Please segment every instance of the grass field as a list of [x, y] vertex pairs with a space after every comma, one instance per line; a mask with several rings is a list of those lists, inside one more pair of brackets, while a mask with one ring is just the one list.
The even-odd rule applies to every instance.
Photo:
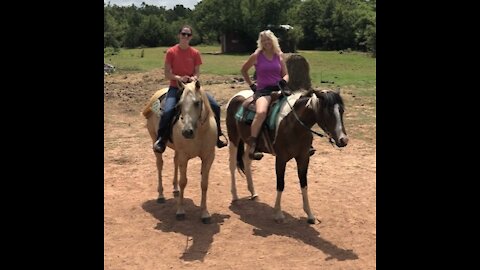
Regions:
[[[298, 53], [304, 56], [309, 62], [311, 66], [311, 76], [314, 84], [320, 84], [321, 81], [328, 81], [341, 86], [354, 86], [358, 88], [371, 88], [375, 86], [376, 82], [376, 59], [369, 57], [367, 53], [353, 52], [340, 54], [338, 51], [299, 51]], [[122, 49], [119, 54], [106, 57], [104, 61], [112, 64], [116, 66], [118, 72], [125, 72], [146, 71], [164, 66], [164, 55], [167, 47], [158, 47], [156, 48], [132, 49]], [[249, 54], [212, 54], [220, 52], [220, 48], [215, 46], [199, 46], [195, 48], [201, 50], [203, 63], [201, 68], [201, 72], [206, 74], [227, 75], [236, 75], [240, 76], [240, 69]]]
[[[367, 53], [357, 52], [319, 51], [299, 51], [298, 53], [305, 57], [310, 64], [310, 73], [314, 87], [340, 89], [346, 95], [343, 95], [348, 113], [345, 118], [348, 123], [349, 130], [347, 132], [356, 132], [356, 136], [371, 142], [375, 142], [376, 126], [376, 59], [371, 57]], [[118, 73], [143, 72], [158, 68], [163, 68], [165, 52], [168, 47], [158, 47], [156, 48], [132, 49], [121, 49], [118, 54], [105, 57], [103, 61], [114, 65]], [[203, 65], [201, 67], [201, 74], [226, 75], [241, 77], [240, 69], [249, 54], [216, 54], [221, 51], [219, 46], [195, 46], [202, 54]]]

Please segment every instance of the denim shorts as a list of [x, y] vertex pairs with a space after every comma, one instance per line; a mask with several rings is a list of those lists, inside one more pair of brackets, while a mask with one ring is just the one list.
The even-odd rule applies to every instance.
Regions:
[[263, 89], [260, 89], [254, 92], [254, 99], [257, 99], [263, 96], [270, 96], [270, 95], [273, 91], [277, 91], [280, 90], [278, 86], [268, 86]]

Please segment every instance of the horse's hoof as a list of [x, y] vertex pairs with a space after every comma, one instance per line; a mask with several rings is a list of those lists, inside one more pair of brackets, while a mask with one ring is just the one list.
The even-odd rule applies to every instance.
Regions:
[[307, 219], [307, 222], [310, 224], [315, 224], [315, 218], [309, 219], [311, 218]]
[[258, 195], [256, 194], [255, 194], [251, 196], [250, 199], [250, 200], [254, 200], [258, 199]]
[[185, 214], [184, 213], [182, 214], [176, 214], [176, 219], [179, 220], [184, 220], [185, 218]]
[[173, 195], [174, 197], [178, 197], [179, 195], [179, 191], [177, 190], [175, 191], [173, 191]]
[[203, 224], [210, 224], [211, 222], [211, 217], [204, 217], [206, 218], [201, 218]]
[[162, 204], [165, 203], [165, 198], [157, 198], [156, 202], [157, 200], [157, 204], [158, 203]]
[[284, 223], [285, 219], [284, 215], [278, 215], [274, 217], [274, 221], [279, 224], [280, 224]]
[[278, 224], [283, 224], [284, 222], [284, 218], [275, 218], [274, 221]]
[[253, 153], [249, 153], [249, 155], [248, 155], [250, 159], [255, 160], [261, 160], [263, 157], [264, 156], [263, 153], [259, 152], [255, 152]]

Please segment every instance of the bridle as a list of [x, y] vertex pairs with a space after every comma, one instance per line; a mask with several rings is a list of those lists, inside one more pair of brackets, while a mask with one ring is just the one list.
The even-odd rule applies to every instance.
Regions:
[[[200, 105], [200, 109], [199, 113], [200, 117], [199, 118], [201, 127], [205, 122], [206, 122], [208, 118], [208, 114], [207, 113], [205, 114], [203, 119], [201, 119], [204, 109], [205, 104], [204, 103], [203, 105], [204, 101], [200, 93], [200, 102], [199, 100]], [[181, 116], [181, 104], [183, 100], [182, 98], [176, 105], [176, 106], [180, 108], [179, 112]], [[182, 96], [183, 94], [184, 88], [183, 90], [182, 88]], [[194, 93], [195, 97], [198, 97], [195, 95]], [[189, 91], [192, 92], [194, 91]], [[186, 94], [188, 94], [187, 92]]]
[[[286, 101], [290, 108], [297, 121], [301, 124], [301, 126], [308, 130], [310, 132], [320, 137], [325, 137], [325, 135], [315, 131], [310, 128], [304, 123], [300, 120], [292, 105], [289, 102], [287, 97], [286, 100]], [[335, 143], [330, 133], [326, 131], [326, 129], [323, 125], [319, 124], [320, 128], [325, 132], [328, 141], [332, 146], [332, 147], [336, 146], [333, 144]], [[315, 94], [312, 95], [312, 96], [313, 97]]]

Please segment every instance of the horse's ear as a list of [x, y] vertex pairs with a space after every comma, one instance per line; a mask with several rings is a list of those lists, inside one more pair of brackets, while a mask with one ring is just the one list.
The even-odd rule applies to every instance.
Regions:
[[200, 83], [198, 79], [195, 83], [196, 90], [199, 90], [200, 88]]
[[339, 87], [335, 89], [335, 91], [337, 94], [341, 94], [341, 92], [340, 87]]
[[177, 80], [177, 85], [179, 89], [179, 90], [183, 90], [185, 88], [185, 84], [183, 83], [181, 79], [179, 80]]

